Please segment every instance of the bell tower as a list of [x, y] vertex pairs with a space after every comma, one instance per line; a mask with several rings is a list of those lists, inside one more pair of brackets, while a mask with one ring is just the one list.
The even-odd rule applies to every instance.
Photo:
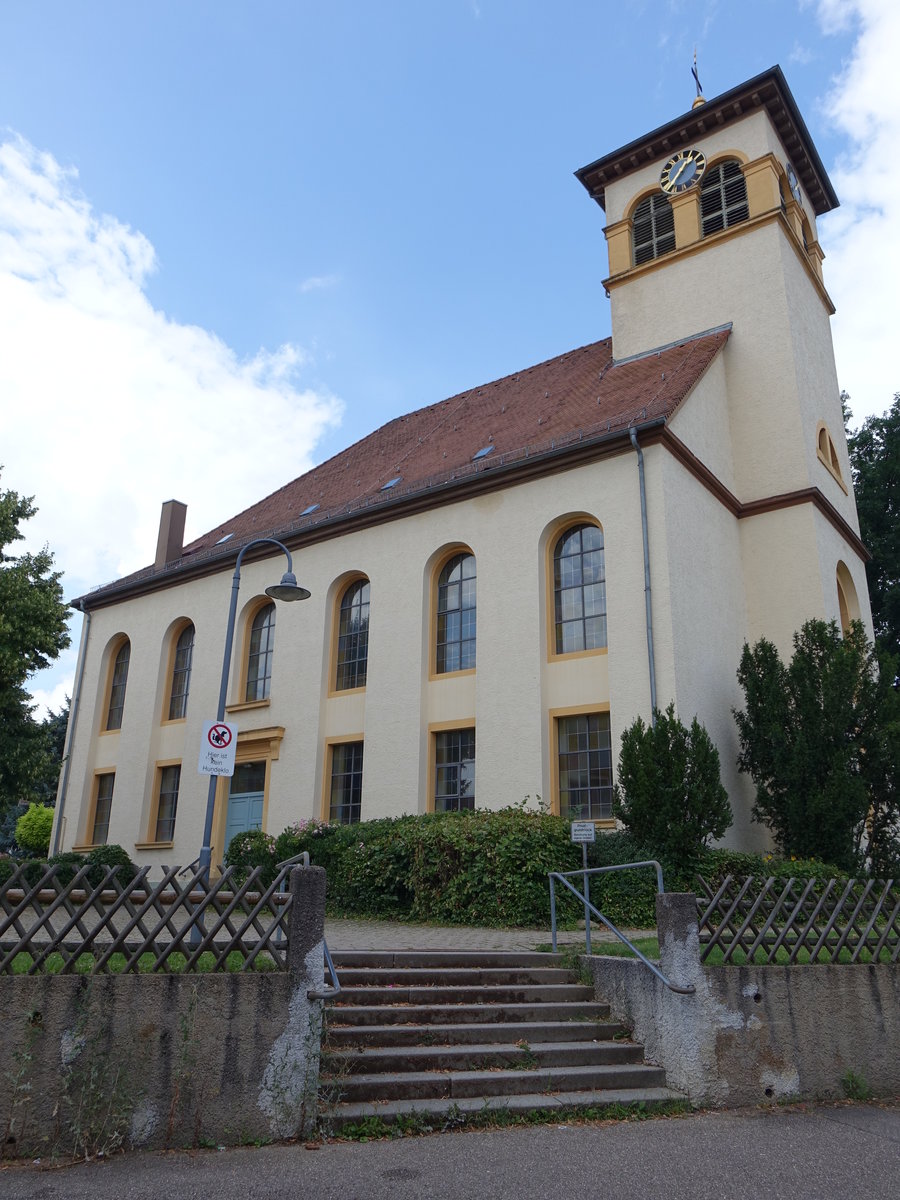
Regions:
[[[611, 302], [613, 357], [619, 362], [724, 326], [731, 331], [722, 357], [720, 397], [709, 415], [719, 447], [727, 446], [727, 467], [717, 458], [739, 525], [747, 586], [748, 634], [772, 636], [773, 606], [785, 609], [776, 640], [783, 643], [807, 616], [846, 614], [869, 621], [863, 564], [867, 553], [860, 543], [830, 326], [834, 307], [826, 289], [816, 221], [839, 203], [780, 67], [775, 67], [715, 98], [697, 100], [688, 112], [575, 172], [576, 176], [605, 213], [609, 271], [603, 283]], [[691, 453], [701, 461], [711, 440], [695, 425]], [[671, 427], [676, 434], [690, 423], [676, 416]], [[852, 594], [849, 600], [840, 587], [842, 572]], [[783, 599], [793, 587], [796, 603]]]

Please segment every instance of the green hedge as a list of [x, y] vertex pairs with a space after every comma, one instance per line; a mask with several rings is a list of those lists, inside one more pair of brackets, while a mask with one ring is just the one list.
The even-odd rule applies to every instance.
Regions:
[[[302, 822], [285, 830], [277, 839], [261, 833], [250, 835], [243, 850], [229, 848], [228, 861], [242, 871], [262, 864], [266, 880], [273, 878], [278, 863], [307, 850], [312, 863], [327, 871], [327, 904], [330, 915], [402, 919], [477, 926], [548, 928], [550, 919], [548, 871], [576, 871], [582, 862], [580, 847], [571, 844], [569, 822], [558, 816], [521, 806], [501, 810], [407, 816], [343, 825]], [[619, 927], [655, 927], [656, 873], [651, 867], [638, 871], [616, 872], [591, 880], [591, 899]], [[761, 856], [716, 850], [705, 852], [699, 870], [711, 882], [727, 875], [842, 877], [835, 869], [817, 862], [778, 862]], [[589, 867], [617, 865], [655, 857], [625, 832], [599, 834], [588, 850]], [[573, 924], [583, 915], [582, 905], [559, 887], [558, 918], [561, 924]], [[695, 878], [667, 865], [664, 880], [667, 890], [692, 890]]]
[[[57, 865], [57, 878], [64, 884], [68, 883], [86, 862], [91, 866], [85, 879], [93, 887], [103, 881], [105, 874], [104, 867], [118, 866], [117, 880], [128, 883], [137, 873], [138, 869], [120, 845], [104, 845], [96, 847], [85, 855], [72, 851], [64, 852], [47, 859], [35, 859], [24, 861], [24, 881], [31, 887], [39, 881], [49, 866]], [[11, 858], [0, 858], [0, 886], [6, 883], [17, 869], [23, 865], [22, 861]]]

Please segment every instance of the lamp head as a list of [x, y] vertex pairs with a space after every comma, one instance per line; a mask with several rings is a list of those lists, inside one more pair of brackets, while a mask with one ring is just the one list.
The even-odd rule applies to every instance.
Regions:
[[269, 586], [265, 591], [266, 595], [277, 600], [288, 601], [303, 600], [310, 597], [310, 591], [298, 585], [295, 575], [290, 570], [283, 574], [280, 584]]

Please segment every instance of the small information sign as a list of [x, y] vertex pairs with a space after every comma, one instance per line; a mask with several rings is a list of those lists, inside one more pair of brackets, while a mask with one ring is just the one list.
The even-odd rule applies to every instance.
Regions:
[[572, 843], [591, 843], [595, 842], [596, 836], [595, 824], [591, 821], [571, 821], [571, 828], [570, 839]]
[[198, 766], [198, 773], [213, 776], [234, 776], [237, 736], [237, 727], [218, 721], [208, 721], [204, 723]]

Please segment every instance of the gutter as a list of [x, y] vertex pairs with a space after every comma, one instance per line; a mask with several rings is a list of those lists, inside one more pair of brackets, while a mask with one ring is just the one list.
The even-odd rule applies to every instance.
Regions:
[[52, 842], [52, 855], [59, 853], [61, 834], [64, 824], [64, 815], [71, 765], [71, 753], [74, 740], [85, 669], [87, 647], [91, 622], [91, 612], [83, 608], [80, 601], [76, 600], [69, 606], [82, 612], [84, 618], [79, 650], [79, 658], [76, 670], [76, 682], [71, 704], [64, 751], [63, 768], [57, 799], [55, 823]]
[[630, 440], [637, 455], [640, 495], [645, 592], [645, 613], [651, 710], [651, 727], [655, 726], [657, 703], [654, 644], [652, 618], [651, 585], [646, 494], [643, 452], [638, 441], [636, 428], [632, 426], [629, 430]]

